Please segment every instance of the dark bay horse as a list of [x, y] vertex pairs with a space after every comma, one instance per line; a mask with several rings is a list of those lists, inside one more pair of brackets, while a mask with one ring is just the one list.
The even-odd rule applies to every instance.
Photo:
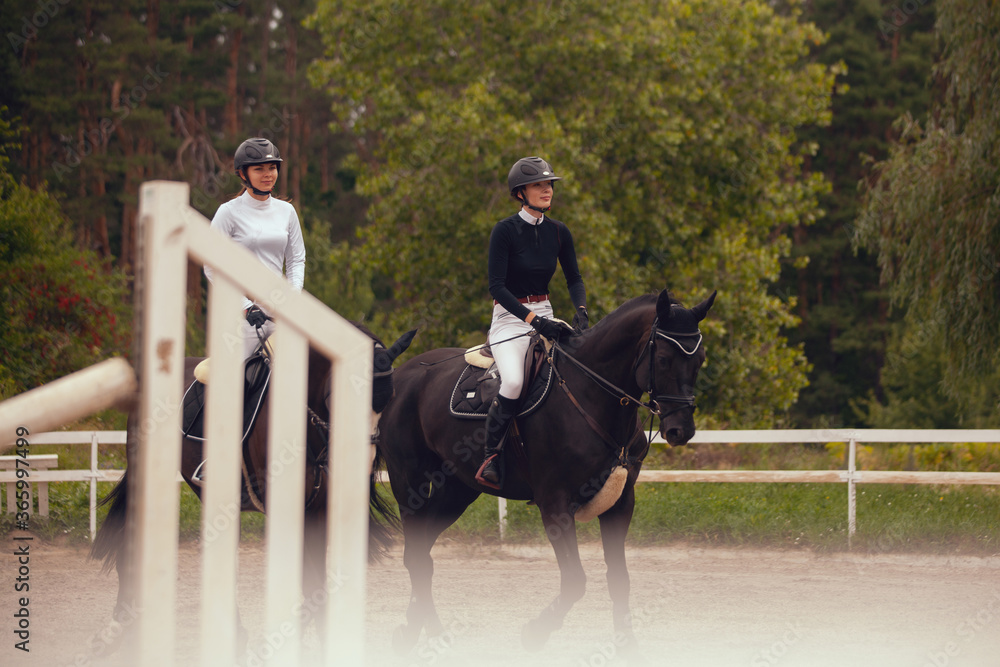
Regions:
[[[524, 444], [523, 461], [515, 462], [510, 441], [505, 447], [503, 490], [496, 492], [474, 481], [483, 456], [485, 422], [459, 419], [450, 414], [448, 400], [465, 363], [458, 349], [436, 349], [411, 359], [396, 370], [396, 396], [381, 416], [379, 446], [399, 508], [404, 536], [404, 563], [409, 572], [412, 591], [404, 625], [395, 630], [394, 645], [398, 652], [410, 651], [424, 630], [433, 637], [443, 631], [432, 597], [433, 562], [430, 552], [435, 541], [481, 493], [534, 502], [538, 507], [561, 573], [560, 594], [522, 629], [522, 642], [528, 650], [538, 650], [585, 592], [585, 576], [578, 550], [575, 519], [598, 513], [613, 612], [614, 630], [626, 639], [626, 650], [636, 647], [629, 608], [630, 582], [625, 556], [625, 539], [634, 510], [634, 485], [649, 446], [640, 426], [637, 398], [647, 391], [651, 402], [643, 405], [660, 416], [659, 433], [672, 445], [685, 445], [695, 433], [693, 390], [705, 353], [698, 325], [714, 303], [715, 293], [693, 308], [684, 308], [665, 291], [629, 300], [590, 329], [555, 346], [554, 361], [559, 384], [538, 409], [515, 422]], [[620, 485], [594, 509], [588, 503], [602, 496], [615, 477]]]
[[[329, 396], [331, 364], [328, 358], [310, 348], [308, 361], [307, 404], [301, 411], [305, 419], [308, 408], [320, 423], [320, 428], [307, 428], [306, 499], [303, 554], [303, 588], [306, 598], [326, 584], [326, 565], [327, 453], [326, 423], [330, 416]], [[107, 634], [121, 641], [121, 628], [116, 625], [121, 618], [128, 618], [135, 606], [127, 539], [128, 470], [133, 464], [136, 444], [134, 430], [138, 422], [137, 407], [128, 416], [127, 469], [119, 483], [101, 503], [112, 503], [92, 547], [90, 557], [104, 560], [104, 570], [117, 569], [119, 583], [117, 602]], [[244, 444], [245, 464], [241, 511], [263, 511], [266, 490], [268, 414], [268, 400], [266, 394], [258, 417]], [[388, 348], [366, 327], [354, 322], [357, 328], [372, 338], [374, 347], [372, 410], [377, 414], [384, 409], [394, 394], [392, 362], [410, 345], [416, 331], [407, 332]], [[391, 545], [396, 522], [388, 507], [375, 491], [374, 473], [371, 480], [369, 536], [369, 552], [376, 558]], [[200, 499], [201, 486], [191, 478], [204, 459], [202, 442], [184, 437], [182, 441], [181, 475]], [[204, 358], [187, 357], [185, 361], [184, 388], [190, 386], [194, 378], [194, 369]], [[246, 633], [240, 626], [241, 644], [245, 643]], [[317, 615], [318, 627], [323, 628], [321, 615]], [[247, 480], [251, 482], [252, 489], [247, 489]], [[359, 448], [369, 443], [358, 443]]]

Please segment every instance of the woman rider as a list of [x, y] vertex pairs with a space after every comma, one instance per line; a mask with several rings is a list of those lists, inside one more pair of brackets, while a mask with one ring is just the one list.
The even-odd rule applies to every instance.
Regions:
[[534, 330], [545, 337], [556, 340], [575, 331], [563, 322], [551, 319], [553, 312], [549, 298], [549, 283], [555, 272], [557, 259], [562, 269], [575, 310], [573, 325], [583, 331], [589, 323], [586, 307], [586, 290], [579, 271], [571, 234], [566, 225], [545, 215], [551, 206], [554, 182], [561, 179], [541, 157], [525, 157], [515, 162], [508, 175], [509, 194], [522, 206], [517, 213], [498, 222], [490, 234], [488, 267], [489, 290], [494, 300], [493, 318], [488, 338], [501, 380], [500, 392], [489, 408], [486, 421], [487, 436], [483, 463], [475, 477], [481, 484], [498, 490], [501, 485], [499, 456], [504, 436], [516, 412], [524, 381], [524, 360], [531, 341], [526, 334]]
[[[211, 227], [248, 249], [270, 270], [279, 276], [284, 275], [294, 289], [301, 291], [303, 287], [306, 255], [303, 237], [297, 213], [291, 203], [277, 198], [273, 194], [282, 161], [277, 147], [266, 138], [249, 138], [237, 148], [234, 157], [234, 170], [245, 187], [237, 196], [220, 206], [212, 220]], [[243, 343], [244, 362], [251, 357], [261, 340], [269, 337], [274, 332], [274, 323], [262, 307], [244, 296], [243, 311], [245, 321], [241, 323], [238, 335]], [[193, 474], [193, 481], [203, 483], [203, 460]], [[204, 271], [208, 281], [212, 281], [212, 268], [205, 264]]]
[[[234, 156], [234, 170], [245, 186], [238, 196], [220, 206], [212, 220], [211, 227], [236, 241], [251, 251], [266, 267], [279, 276], [284, 275], [293, 288], [300, 291], [303, 287], [306, 253], [299, 220], [292, 204], [272, 196], [282, 161], [277, 147], [266, 138], [249, 138], [239, 146]], [[257, 328], [262, 327], [261, 336], [266, 339], [273, 331], [274, 325], [262, 307], [244, 296], [243, 310], [246, 321], [241, 325], [239, 336], [243, 341], [244, 361], [250, 357], [259, 343]], [[212, 281], [212, 269], [206, 265], [204, 269], [207, 278]]]

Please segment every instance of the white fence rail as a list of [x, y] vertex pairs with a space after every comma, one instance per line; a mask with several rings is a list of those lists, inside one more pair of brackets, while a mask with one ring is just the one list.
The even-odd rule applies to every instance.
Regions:
[[[847, 483], [848, 525], [848, 543], [856, 532], [856, 485], [860, 483], [905, 484], [951, 484], [1000, 485], [1000, 473], [965, 472], [857, 471], [857, 444], [891, 443], [896, 444], [961, 443], [1000, 443], [1000, 429], [961, 429], [951, 430], [917, 429], [791, 429], [787, 430], [699, 431], [691, 441], [694, 446], [700, 443], [815, 444], [843, 442], [848, 444], [848, 465], [846, 470], [816, 471], [803, 470], [715, 471], [689, 470], [668, 471], [660, 470], [641, 470], [638, 482], [741, 482], [762, 483], [766, 482]], [[658, 436], [653, 442], [664, 442]]]
[[[91, 448], [89, 469], [32, 470], [28, 479], [33, 483], [44, 484], [53, 482], [78, 481], [90, 482], [90, 515], [89, 522], [90, 538], [93, 542], [96, 530], [97, 482], [116, 482], [121, 479], [124, 470], [102, 470], [98, 468], [98, 445], [103, 444], [124, 444], [126, 440], [126, 431], [70, 431], [68, 432], [48, 432], [24, 436], [32, 446], [39, 445], [89, 444]], [[2, 471], [0, 475], [0, 483], [10, 483], [16, 481], [16, 471]], [[40, 513], [45, 516], [40, 503]]]
[[[690, 445], [713, 443], [730, 444], [821, 444], [840, 442], [848, 444], [848, 466], [842, 470], [642, 470], [637, 482], [818, 483], [847, 483], [849, 538], [856, 532], [856, 484], [894, 484], [1000, 485], [1000, 472], [863, 471], [857, 469], [857, 444], [1000, 443], [1000, 429], [934, 430], [904, 429], [828, 429], [790, 430], [716, 430], [698, 431]], [[30, 436], [31, 444], [91, 444], [90, 470], [61, 470], [32, 472], [31, 480], [40, 482], [87, 481], [91, 482], [91, 536], [95, 531], [96, 511], [96, 482], [101, 481], [117, 481], [124, 471], [118, 470], [99, 470], [98, 465], [98, 444], [124, 444], [126, 431], [82, 431], [74, 432], [42, 433]], [[500, 498], [501, 532], [505, 532], [506, 500]], [[0, 476], [0, 483], [5, 482], [13, 473], [4, 471]], [[652, 442], [662, 444], [663, 440], [657, 436]]]

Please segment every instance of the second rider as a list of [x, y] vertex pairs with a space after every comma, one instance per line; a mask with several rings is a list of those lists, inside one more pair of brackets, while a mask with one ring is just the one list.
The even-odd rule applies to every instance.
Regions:
[[524, 381], [524, 360], [531, 341], [526, 334], [534, 330], [548, 338], [556, 340], [575, 331], [564, 323], [553, 319], [553, 311], [549, 298], [549, 283], [555, 272], [557, 260], [562, 269], [575, 311], [572, 325], [582, 331], [589, 323], [586, 307], [586, 291], [578, 266], [571, 233], [565, 224], [545, 215], [552, 203], [555, 181], [562, 180], [541, 157], [525, 157], [515, 162], [508, 175], [508, 187], [511, 197], [521, 204], [521, 209], [515, 214], [498, 222], [490, 234], [488, 267], [489, 291], [494, 300], [493, 316], [488, 338], [501, 380], [499, 395], [490, 406], [485, 424], [486, 440], [484, 459], [475, 479], [494, 490], [502, 487], [499, 456], [504, 436], [516, 412]]

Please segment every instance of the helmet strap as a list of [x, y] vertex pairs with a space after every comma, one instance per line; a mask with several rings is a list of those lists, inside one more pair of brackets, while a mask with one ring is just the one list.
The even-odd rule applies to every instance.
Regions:
[[522, 201], [523, 205], [537, 212], [544, 213], [550, 210], [551, 206], [542, 208], [534, 206], [528, 202], [525, 186], [519, 186], [517, 194], [518, 194], [518, 198]]
[[263, 191], [256, 188], [251, 184], [246, 167], [243, 167], [240, 173], [240, 178], [246, 188], [250, 190], [255, 194], [259, 196], [270, 196], [273, 191]]

